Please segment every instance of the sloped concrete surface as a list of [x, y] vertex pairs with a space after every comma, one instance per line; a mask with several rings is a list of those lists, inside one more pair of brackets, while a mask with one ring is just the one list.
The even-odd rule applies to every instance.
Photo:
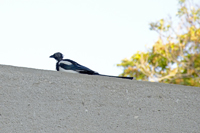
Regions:
[[200, 133], [200, 88], [194, 87], [188, 87], [184, 86], [145, 82], [105, 77], [64, 73], [53, 71], [40, 70], [0, 65], [0, 133], [162, 133]]

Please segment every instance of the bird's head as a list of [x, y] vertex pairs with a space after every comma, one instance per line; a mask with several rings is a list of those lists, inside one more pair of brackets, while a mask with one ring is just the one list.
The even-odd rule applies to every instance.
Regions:
[[63, 58], [63, 57], [62, 53], [58, 52], [56, 53], [55, 53], [49, 57], [52, 58], [53, 58], [57, 60], [57, 61], [61, 61]]

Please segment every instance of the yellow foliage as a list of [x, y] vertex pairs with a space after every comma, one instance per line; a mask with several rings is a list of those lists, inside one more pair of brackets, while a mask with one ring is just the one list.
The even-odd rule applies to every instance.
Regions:
[[199, 12], [200, 13], [200, 7], [196, 8], [190, 9], [186, 5], [187, 1], [179, 0], [180, 4], [180, 7], [178, 11], [178, 16], [181, 22], [179, 27], [182, 27], [182, 34], [176, 31], [176, 29], [169, 23], [163, 19], [159, 20], [160, 21], [154, 23], [150, 23], [151, 29], [159, 33], [159, 37], [151, 49], [147, 52], [141, 52], [139, 51], [132, 56], [131, 59], [124, 59], [121, 64], [117, 65], [125, 68], [121, 75], [126, 76], [134, 76], [138, 80], [142, 80], [147, 81], [150, 79], [155, 79], [155, 77], [158, 82], [169, 83], [187, 85], [196, 86], [200, 86], [200, 27], [199, 29], [200, 21], [200, 14], [196, 14]]

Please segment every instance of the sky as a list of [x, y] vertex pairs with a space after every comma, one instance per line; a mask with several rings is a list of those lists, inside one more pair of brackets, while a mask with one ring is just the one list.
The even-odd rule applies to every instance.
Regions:
[[113, 75], [119, 75], [123, 69], [116, 66], [123, 58], [129, 58], [138, 51], [145, 51], [146, 47], [151, 47], [158, 37], [155, 31], [149, 31], [149, 23], [154, 22], [163, 18], [167, 18], [170, 14], [173, 18], [177, 11], [177, 0], [97, 0], [0, 0], [0, 64], [32, 68], [48, 70], [55, 70], [56, 61], [48, 57], [56, 52], [61, 52], [66, 59], [71, 59], [89, 68], [102, 74]]

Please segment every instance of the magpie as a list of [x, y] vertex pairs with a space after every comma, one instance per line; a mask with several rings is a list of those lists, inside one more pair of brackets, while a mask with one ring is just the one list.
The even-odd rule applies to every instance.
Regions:
[[82, 74], [95, 75], [103, 76], [112, 77], [118, 78], [131, 79], [132, 81], [133, 77], [128, 77], [112, 76], [99, 74], [99, 73], [92, 70], [82, 65], [81, 65], [74, 61], [69, 59], [63, 59], [63, 54], [59, 52], [57, 52], [50, 56], [50, 58], [55, 58], [53, 59], [57, 60], [56, 66], [56, 70], [59, 71], [63, 71], [65, 72], [76, 73]]

